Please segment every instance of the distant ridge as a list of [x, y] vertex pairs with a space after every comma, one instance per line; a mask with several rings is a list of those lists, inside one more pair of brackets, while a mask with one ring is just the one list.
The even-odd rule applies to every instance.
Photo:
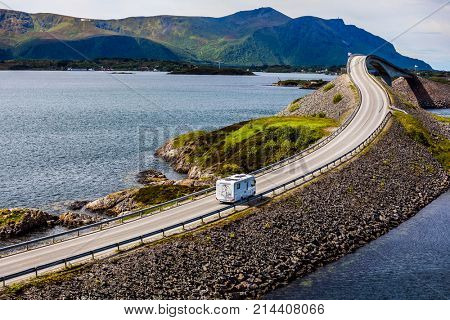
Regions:
[[368, 54], [379, 48], [376, 54], [402, 67], [412, 69], [416, 65], [421, 69], [432, 69], [427, 63], [401, 55], [395, 50], [394, 46], [383, 39], [353, 25], [346, 25], [342, 19], [327, 20], [314, 17], [302, 17], [293, 19], [271, 8], [260, 8], [253, 10], [240, 12], [220, 18], [171, 16], [135, 17], [113, 20], [86, 19], [45, 13], [34, 14], [0, 9], [0, 59], [51, 59], [62, 60], [106, 58], [142, 58], [177, 61], [183, 60], [211, 62], [218, 61], [232, 65], [266, 65], [281, 64], [297, 66], [328, 66], [345, 64], [348, 52]]

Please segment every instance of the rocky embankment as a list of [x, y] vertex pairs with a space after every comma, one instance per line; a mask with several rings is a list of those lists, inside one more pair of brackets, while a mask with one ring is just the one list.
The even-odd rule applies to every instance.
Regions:
[[23, 208], [15, 208], [11, 209], [0, 209], [0, 239], [4, 240], [27, 235], [32, 232], [50, 229], [56, 226], [63, 226], [69, 228], [74, 228], [93, 223], [98, 221], [102, 218], [91, 216], [86, 214], [71, 212], [70, 211], [57, 216], [37, 209]]
[[392, 86], [395, 92], [400, 95], [413, 105], [417, 105], [425, 109], [429, 109], [438, 108], [436, 109], [450, 108], [450, 85], [433, 81], [419, 77], [416, 79], [407, 79], [400, 77], [393, 82]]
[[0, 239], [7, 239], [26, 234], [30, 232], [36, 231], [52, 227], [58, 222], [58, 218], [47, 213], [37, 209], [19, 208], [15, 208], [11, 209], [0, 209]]
[[[348, 75], [342, 75], [314, 92], [299, 99], [293, 102], [285, 109], [278, 114], [283, 116], [296, 115], [300, 116], [317, 115], [321, 114], [328, 118], [332, 118], [336, 120], [344, 120], [358, 105], [358, 94]], [[341, 99], [334, 99], [340, 94]]]
[[170, 139], [162, 146], [156, 150], [155, 155], [156, 156], [164, 160], [170, 164], [174, 171], [180, 173], [187, 174], [189, 180], [193, 181], [197, 181], [197, 183], [201, 183], [201, 181], [206, 181], [211, 184], [216, 177], [215, 173], [211, 171], [202, 169], [198, 166], [192, 164], [190, 160], [189, 161], [193, 148], [195, 148], [194, 143], [188, 143], [180, 147], [175, 145], [174, 139]]
[[[450, 140], [450, 123], [439, 121], [429, 112], [428, 112], [423, 108], [419, 106], [416, 98], [412, 98], [413, 93], [407, 82], [404, 78], [399, 78], [394, 81], [392, 89], [391, 90], [388, 86], [387, 89], [394, 93], [395, 105], [399, 108], [414, 116], [416, 118], [434, 135], [440, 135]], [[433, 90], [427, 91], [424, 95], [429, 98], [426, 100], [436, 101], [440, 101], [443, 95], [447, 95], [447, 100], [446, 104], [441, 104], [442, 106], [447, 105], [446, 109], [450, 107], [450, 86], [445, 84], [437, 83], [420, 77], [419, 79], [433, 88], [439, 87], [441, 89], [447, 89], [447, 91], [437, 90]], [[422, 98], [419, 95], [419, 100]]]
[[256, 298], [353, 251], [394, 228], [417, 212], [449, 187], [449, 177], [424, 146], [411, 139], [394, 117], [385, 133], [365, 152], [341, 169], [330, 172], [311, 183], [263, 206], [250, 210], [247, 214], [199, 232], [151, 246], [147, 246], [106, 259], [98, 261], [36, 283], [4, 291], [0, 298], [41, 299], [159, 299]]

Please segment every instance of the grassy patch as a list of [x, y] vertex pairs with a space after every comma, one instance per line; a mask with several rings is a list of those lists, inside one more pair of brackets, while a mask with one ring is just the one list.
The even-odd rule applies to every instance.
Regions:
[[429, 79], [433, 81], [445, 84], [450, 85], [450, 81], [449, 78], [443, 77], [433, 76], [435, 77], [430, 77]]
[[396, 111], [394, 114], [395, 116], [400, 122], [405, 129], [408, 135], [414, 140], [420, 143], [428, 148], [433, 155], [442, 165], [446, 171], [450, 171], [450, 140], [442, 136], [432, 137], [425, 127], [421, 124], [419, 120], [411, 115]]
[[20, 222], [23, 218], [26, 212], [24, 210], [18, 209], [8, 210], [10, 209], [0, 209], [0, 227], [1, 227], [5, 226], [11, 223], [16, 223]]
[[359, 92], [356, 87], [353, 83], [350, 83], [349, 86], [352, 91], [356, 101], [357, 101], [358, 105], [360, 103], [360, 99]]
[[336, 104], [340, 102], [343, 98], [342, 94], [338, 93], [335, 95], [334, 95], [333, 99], [333, 103]]
[[447, 123], [450, 124], [450, 117], [434, 114], [431, 115], [437, 120], [441, 122]]
[[204, 169], [207, 168], [219, 175], [224, 175], [241, 172], [250, 172], [294, 154], [307, 147], [325, 135], [328, 128], [337, 126], [336, 120], [322, 117], [275, 117], [270, 117], [257, 119], [237, 124], [221, 129], [205, 133], [187, 134], [175, 139], [175, 147], [183, 147], [188, 151], [184, 153], [187, 161]]
[[178, 147], [183, 146], [187, 144], [187, 142], [192, 141], [192, 140], [198, 138], [196, 137], [201, 137], [207, 134], [207, 133], [208, 132], [199, 130], [200, 131], [193, 131], [180, 135], [175, 139], [174, 143], [175, 147]]
[[326, 92], [330, 90], [335, 87], [335, 84], [331, 82], [329, 83], [323, 87], [323, 91]]
[[39, 276], [38, 278], [33, 279], [11, 284], [3, 289], [2, 293], [8, 298], [19, 297], [22, 292], [28, 288], [35, 287], [40, 289], [45, 288], [46, 285], [53, 283], [60, 283], [72, 279], [77, 271], [81, 270], [83, 266], [79, 265], [77, 266], [65, 268], [64, 270], [54, 272]]
[[289, 112], [294, 112], [300, 108], [300, 104], [298, 103], [294, 103], [290, 105], [288, 109]]
[[205, 187], [194, 187], [178, 185], [166, 185], [162, 186], [158, 185], [152, 185], [145, 187], [141, 188], [133, 198], [135, 200], [141, 204], [146, 206], [150, 205], [154, 205], [172, 200], [186, 195], [192, 193], [205, 189]]

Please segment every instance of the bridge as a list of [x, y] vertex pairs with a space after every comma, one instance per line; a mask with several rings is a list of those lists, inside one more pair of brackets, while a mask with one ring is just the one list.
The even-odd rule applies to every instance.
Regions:
[[377, 56], [370, 55], [366, 57], [366, 64], [370, 70], [371, 69], [376, 70], [387, 84], [391, 87], [393, 78], [399, 77], [403, 77], [407, 79], [415, 79], [416, 75], [398, 67], [392, 64], [386, 60]]
[[[15, 245], [11, 248], [0, 248], [0, 253], [22, 246], [24, 251], [2, 256], [0, 260], [0, 282], [7, 283], [19, 280], [44, 270], [48, 271], [68, 264], [85, 260], [92, 257], [111, 253], [121, 246], [137, 244], [155, 240], [175, 232], [182, 232], [190, 227], [194, 227], [250, 207], [253, 201], [257, 202], [264, 198], [270, 197], [306, 182], [326, 171], [330, 170], [349, 160], [368, 145], [385, 126], [390, 116], [388, 94], [375, 78], [369, 75], [368, 66], [381, 70], [391, 77], [402, 72], [402, 71], [384, 60], [373, 56], [354, 55], [349, 57], [348, 72], [352, 80], [360, 92], [361, 100], [359, 106], [345, 123], [332, 135], [297, 155], [259, 171], [257, 178], [257, 194], [254, 198], [236, 205], [219, 204], [209, 189], [198, 200], [188, 201], [184, 198], [172, 205], [159, 206], [159, 210], [143, 216], [143, 210], [99, 224], [95, 232], [80, 235], [80, 231], [85, 230], [90, 226], [67, 232], [78, 232], [78, 236], [62, 241], [55, 241], [57, 235], [48, 238], [54, 240], [44, 246], [33, 248], [28, 247], [40, 240]], [[139, 217], [131, 219], [133, 214]], [[118, 221], [122, 223], [113, 224]]]

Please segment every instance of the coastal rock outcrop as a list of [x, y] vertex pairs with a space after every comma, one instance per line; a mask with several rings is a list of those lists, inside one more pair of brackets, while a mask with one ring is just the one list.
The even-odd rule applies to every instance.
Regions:
[[92, 212], [98, 212], [113, 216], [116, 216], [122, 212], [134, 209], [137, 207], [137, 203], [133, 200], [133, 196], [137, 193], [139, 189], [128, 189], [122, 191], [116, 192], [88, 203], [85, 207], [88, 210]]
[[43, 211], [37, 209], [21, 208], [15, 208], [11, 209], [0, 209], [0, 238], [5, 239], [26, 234], [27, 233], [54, 226], [57, 222], [58, 218]]
[[75, 213], [70, 211], [60, 215], [58, 221], [59, 225], [61, 225], [68, 228], [74, 228], [79, 227], [97, 222], [101, 220], [101, 218], [97, 218], [86, 214]]
[[91, 201], [85, 200], [77, 200], [68, 204], [67, 208], [70, 210], [81, 210], [84, 206], [90, 202]]
[[191, 144], [187, 143], [180, 147], [175, 147], [173, 138], [172, 140], [167, 141], [164, 145], [156, 150], [155, 155], [156, 156], [164, 160], [169, 163], [176, 172], [187, 174], [191, 168], [192, 164], [188, 160], [188, 156], [194, 146]]
[[164, 174], [156, 170], [152, 169], [150, 169], [139, 172], [137, 176], [137, 182], [144, 185], [159, 184], [173, 184]]

